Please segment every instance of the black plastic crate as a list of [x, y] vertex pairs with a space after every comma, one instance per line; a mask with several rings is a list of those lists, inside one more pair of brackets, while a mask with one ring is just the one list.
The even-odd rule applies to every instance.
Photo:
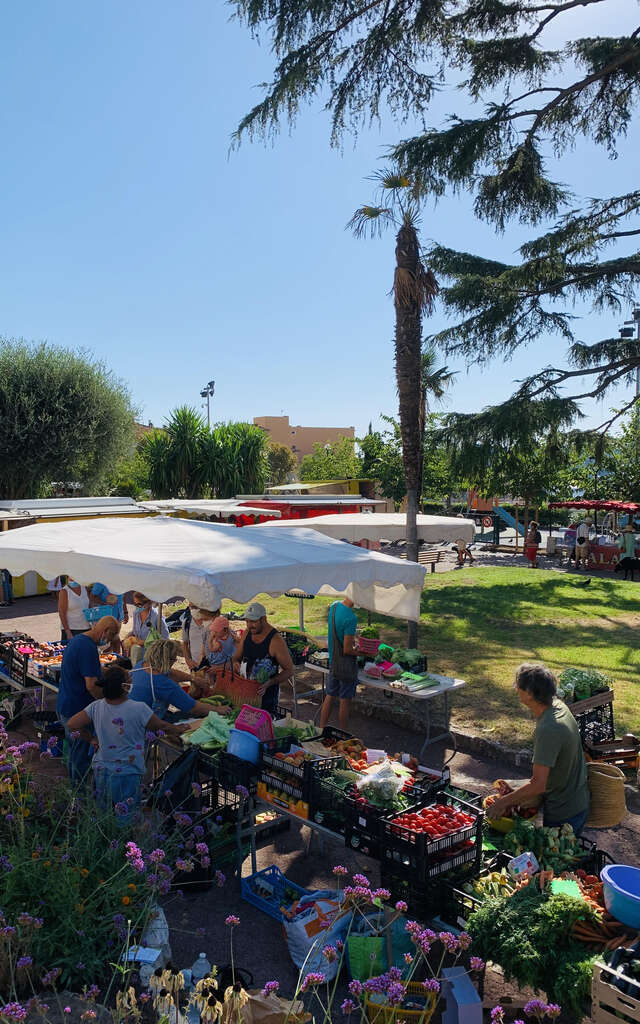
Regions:
[[348, 770], [348, 761], [344, 758], [339, 758], [339, 764], [332, 763], [328, 765], [321, 761], [315, 763], [313, 772], [309, 803], [309, 818], [339, 834], [344, 835], [346, 822], [346, 803], [344, 790], [333, 782], [330, 776], [331, 771], [337, 769]]
[[279, 721], [284, 719], [291, 715], [292, 713], [291, 709], [286, 708], [280, 705], [276, 705], [273, 712], [271, 712], [271, 716], [274, 721]]
[[259, 778], [265, 785], [283, 792], [297, 800], [307, 803], [309, 802], [309, 786], [306, 780], [284, 778], [280, 775], [261, 769]]
[[[482, 853], [482, 831], [484, 812], [478, 808], [444, 793], [439, 793], [438, 803], [450, 804], [472, 816], [474, 820], [472, 824], [440, 839], [431, 839], [422, 833], [417, 833], [393, 822], [397, 815], [389, 815], [381, 820], [381, 858], [385, 865], [399, 874], [409, 874], [418, 881], [438, 876], [475, 860], [479, 871]], [[471, 844], [462, 849], [463, 842]]]
[[251, 795], [255, 795], [257, 787], [257, 780], [259, 772], [259, 766], [246, 761], [227, 751], [221, 751], [217, 759], [216, 766], [217, 780], [223, 789], [235, 792], [238, 786], [244, 787]]
[[[379, 839], [382, 833], [382, 821], [390, 816], [389, 808], [381, 808], [371, 804], [367, 805], [359, 804], [354, 796], [345, 795], [345, 813], [347, 822], [354, 832], [359, 832], [365, 835]], [[394, 816], [410, 812], [418, 809], [424, 805], [424, 800], [420, 799], [421, 794], [414, 794], [413, 790], [409, 793], [402, 793], [406, 801], [406, 806], [400, 810], [394, 812]]]
[[354, 738], [354, 734], [342, 730], [333, 726], [326, 726], [322, 729], [321, 736], [322, 739], [335, 740], [337, 741], [342, 740], [349, 740]]
[[[569, 706], [577, 722], [583, 744], [608, 742], [615, 739], [615, 731], [613, 709], [613, 692], [610, 697], [607, 693], [601, 696], [602, 703], [588, 708], [589, 703], [598, 699], [598, 695], [583, 702], [579, 702]], [[580, 704], [587, 705], [584, 710], [580, 710]]]
[[462, 800], [467, 803], [476, 808], [482, 808], [483, 796], [472, 791], [452, 785], [449, 782], [445, 784], [444, 792], [456, 799]]
[[444, 789], [446, 792], [451, 778], [450, 769], [446, 767], [440, 772], [433, 768], [434, 775], [423, 775], [415, 780], [410, 789], [411, 794], [415, 794], [415, 799], [421, 801], [423, 806], [428, 801], [432, 800], [435, 795]]
[[28, 672], [29, 656], [21, 654], [12, 648], [9, 666], [9, 675], [15, 681], [26, 687], [28, 679]]
[[354, 828], [350, 822], [346, 822], [344, 832], [345, 846], [374, 859], [380, 860], [381, 854], [381, 844], [379, 832], [375, 834], [370, 833], [360, 828]]
[[340, 767], [343, 759], [339, 756], [306, 760], [300, 765], [288, 763], [275, 755], [279, 753], [287, 753], [291, 750], [292, 746], [299, 747], [299, 742], [295, 736], [286, 736], [281, 738], [268, 741], [262, 744], [261, 753], [261, 766], [267, 769], [290, 776], [300, 784], [305, 781], [310, 789], [314, 764], [321, 763], [333, 767]]

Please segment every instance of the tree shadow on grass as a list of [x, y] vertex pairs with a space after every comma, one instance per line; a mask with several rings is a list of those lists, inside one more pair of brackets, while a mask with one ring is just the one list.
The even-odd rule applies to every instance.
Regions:
[[600, 614], [640, 615], [640, 588], [636, 593], [614, 581], [593, 579], [588, 587], [584, 585], [586, 577], [557, 577], [545, 578], [537, 577], [533, 580], [506, 582], [504, 574], [500, 574], [494, 585], [481, 581], [475, 584], [471, 575], [458, 582], [439, 587], [426, 585], [421, 596], [421, 616], [453, 615], [470, 619], [489, 616], [495, 620], [520, 620], [534, 609], [535, 618], [540, 618], [542, 608], [561, 618], [590, 618]]

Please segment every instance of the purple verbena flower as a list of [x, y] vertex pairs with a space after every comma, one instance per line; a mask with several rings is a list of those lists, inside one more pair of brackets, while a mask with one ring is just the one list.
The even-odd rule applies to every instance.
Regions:
[[300, 990], [303, 994], [305, 992], [310, 988], [324, 983], [326, 979], [325, 974], [318, 972], [309, 972], [303, 980]]
[[431, 992], [439, 993], [440, 989], [440, 984], [437, 979], [433, 978], [425, 980], [422, 984], [424, 989]]
[[356, 1008], [356, 1004], [351, 999], [346, 998], [341, 1005], [341, 1011], [345, 1016], [349, 1016]]
[[470, 959], [470, 966], [472, 971], [480, 971], [484, 969], [485, 965], [484, 961], [479, 957], [473, 955]]
[[263, 998], [267, 998], [270, 994], [277, 994], [279, 987], [279, 982], [274, 980], [275, 981], [268, 981], [263, 988], [262, 993]]
[[225, 920], [225, 924], [231, 927], [235, 927], [240, 925], [240, 919], [235, 915], [229, 915]]

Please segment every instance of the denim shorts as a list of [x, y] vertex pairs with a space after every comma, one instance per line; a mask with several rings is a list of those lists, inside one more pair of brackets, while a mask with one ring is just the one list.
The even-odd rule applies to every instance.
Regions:
[[357, 683], [357, 679], [351, 682], [346, 682], [338, 679], [330, 673], [327, 681], [326, 690], [327, 695], [341, 699], [353, 699], [356, 693]]
[[545, 815], [543, 823], [545, 827], [561, 827], [564, 823], [571, 825], [576, 836], [580, 835], [585, 825], [589, 815], [589, 806], [586, 810], [568, 819], [564, 822], [551, 822]]

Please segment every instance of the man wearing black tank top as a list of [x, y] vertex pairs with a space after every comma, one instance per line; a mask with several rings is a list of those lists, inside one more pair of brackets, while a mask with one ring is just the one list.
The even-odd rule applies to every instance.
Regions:
[[258, 691], [261, 698], [261, 708], [272, 713], [278, 704], [280, 683], [290, 680], [294, 671], [292, 659], [285, 641], [276, 628], [268, 622], [265, 608], [260, 602], [254, 602], [245, 610], [245, 619], [247, 627], [232, 659], [235, 668], [246, 661], [247, 677], [251, 677], [254, 664], [261, 659], [269, 658], [277, 672]]

